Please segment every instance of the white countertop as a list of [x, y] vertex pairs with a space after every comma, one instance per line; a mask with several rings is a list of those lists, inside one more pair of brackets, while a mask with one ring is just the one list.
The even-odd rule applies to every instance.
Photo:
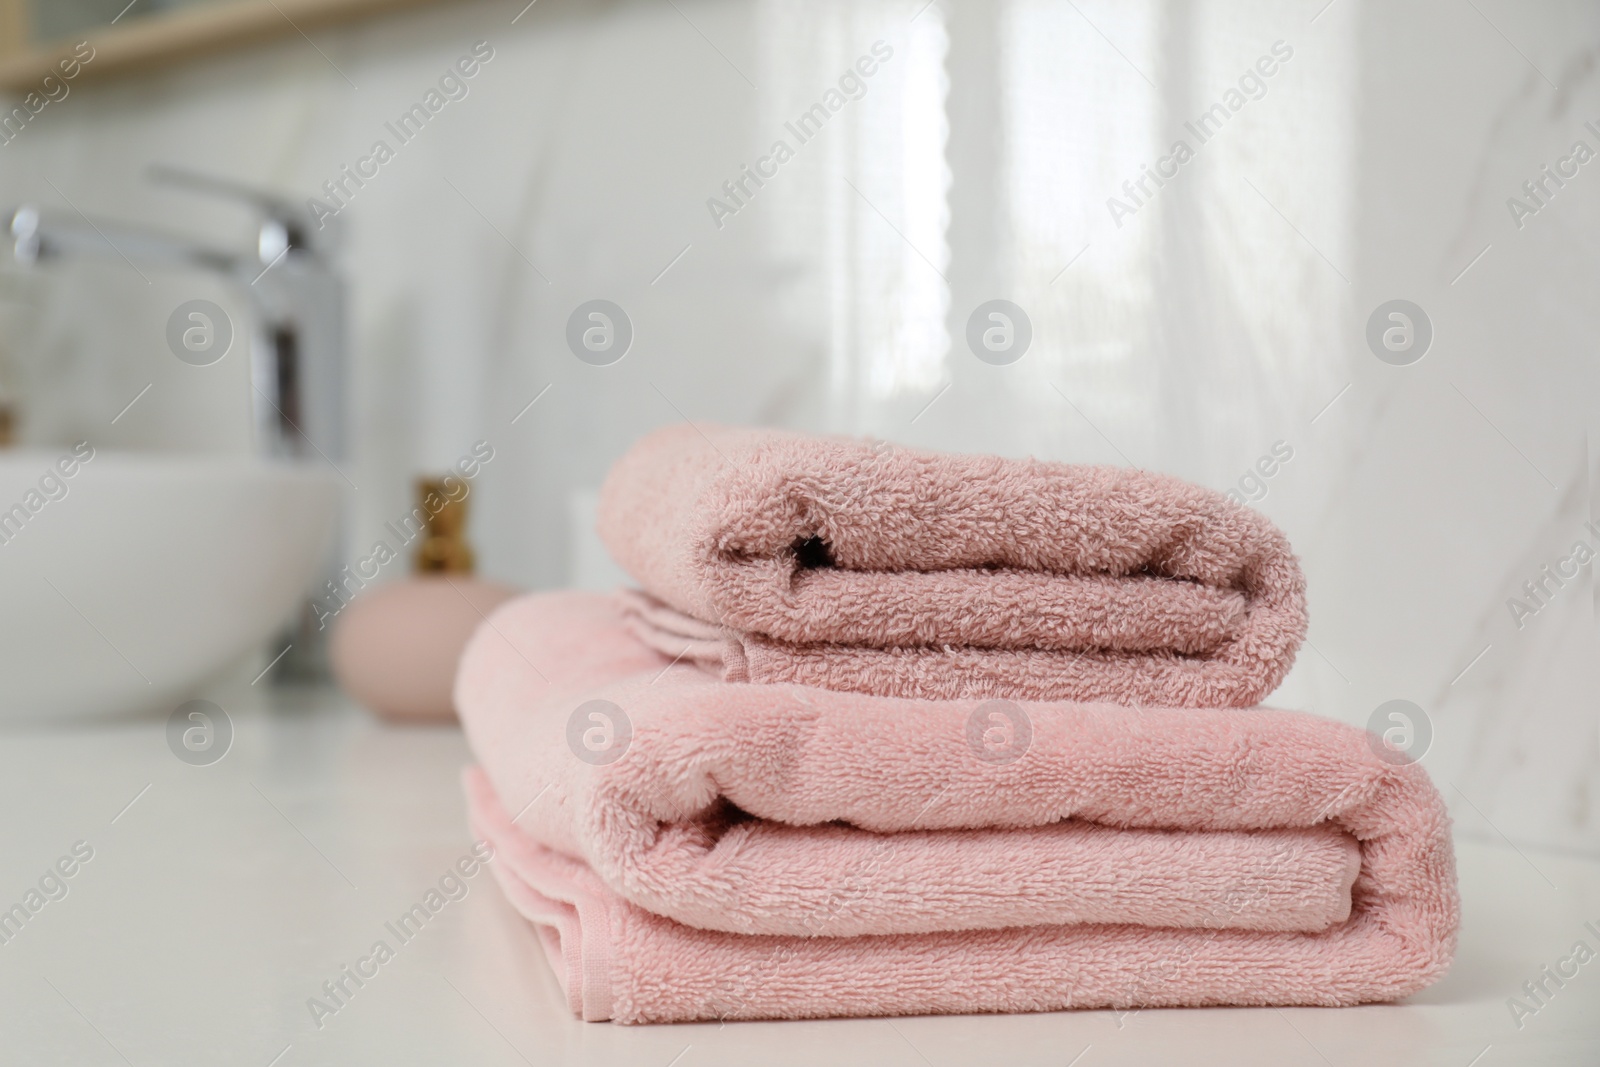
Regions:
[[571, 1019], [530, 929], [505, 903], [485, 872], [467, 880], [467, 894], [448, 905], [318, 1027], [306, 1002], [376, 942], [469, 848], [457, 775], [470, 758], [458, 729], [386, 727], [327, 692], [250, 694], [227, 701], [236, 734], [226, 757], [209, 766], [187, 766], [168, 749], [164, 719], [0, 735], [0, 908], [10, 908], [80, 841], [93, 851], [22, 930], [0, 947], [1, 1061], [21, 1064], [236, 1064], [254, 1067], [371, 1063], [580, 1064], [689, 1067], [710, 1064], [1028, 1065], [1191, 1064], [1438, 1064], [1450, 1067], [1600, 1063], [1600, 956], [1588, 962], [1518, 1028], [1506, 1001], [1583, 941], [1600, 954], [1600, 886], [1600, 862], [1486, 841], [1458, 841], [1465, 917], [1457, 963], [1447, 979], [1403, 1005], [1341, 1009], [1209, 1009], [627, 1027]]

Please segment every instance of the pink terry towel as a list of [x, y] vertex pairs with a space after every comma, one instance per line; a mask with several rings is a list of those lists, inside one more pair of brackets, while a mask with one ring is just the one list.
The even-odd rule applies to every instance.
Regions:
[[1306, 630], [1304, 578], [1283, 534], [1263, 517], [1210, 490], [1144, 471], [920, 451], [861, 440], [811, 437], [776, 430], [673, 426], [645, 436], [613, 467], [601, 491], [598, 532], [614, 557], [646, 590], [629, 601], [637, 634], [658, 650], [715, 668], [728, 681], [787, 682], [887, 696], [1106, 701], [1135, 706], [1248, 706], [1269, 694], [1287, 673]]
[[1343, 1005], [1402, 997], [1436, 980], [1452, 958], [1459, 908], [1445, 807], [1420, 767], [1382, 761], [1359, 729], [1297, 713], [1259, 709], [1126, 709], [1102, 704], [921, 701], [806, 688], [725, 683], [647, 647], [631, 634], [615, 599], [573, 592], [523, 596], [497, 610], [466, 648], [455, 699], [479, 765], [466, 781], [474, 830], [496, 846], [496, 874], [511, 901], [535, 926], [576, 1014], [625, 1022], [1216, 1004]]

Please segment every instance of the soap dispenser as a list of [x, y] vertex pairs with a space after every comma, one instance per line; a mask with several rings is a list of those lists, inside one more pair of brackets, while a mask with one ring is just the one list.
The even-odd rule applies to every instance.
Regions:
[[385, 719], [409, 722], [441, 722], [455, 719], [452, 692], [458, 659], [472, 633], [496, 607], [516, 594], [514, 589], [474, 578], [474, 553], [465, 536], [468, 483], [454, 476], [445, 479], [419, 478], [417, 484], [419, 504], [412, 515], [423, 519], [421, 542], [415, 554], [413, 576], [360, 593], [339, 614], [329, 643], [334, 677], [349, 696]]

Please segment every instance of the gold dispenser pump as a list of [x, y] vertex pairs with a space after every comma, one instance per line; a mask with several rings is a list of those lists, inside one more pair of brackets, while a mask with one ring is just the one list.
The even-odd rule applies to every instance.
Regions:
[[[475, 554], [465, 535], [468, 504], [465, 493], [455, 500], [450, 497], [449, 478], [420, 477], [416, 482], [419, 505], [422, 511], [429, 515], [425, 536], [414, 559], [414, 569], [418, 574], [471, 574], [475, 565]], [[436, 509], [429, 505], [435, 500], [442, 502]], [[456, 487], [464, 484], [456, 479]]]

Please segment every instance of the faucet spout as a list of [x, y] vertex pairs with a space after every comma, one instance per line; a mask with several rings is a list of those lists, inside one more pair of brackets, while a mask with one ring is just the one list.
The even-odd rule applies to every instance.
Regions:
[[331, 241], [309, 225], [306, 213], [285, 199], [219, 179], [171, 168], [153, 168], [152, 175], [164, 182], [244, 202], [260, 213], [257, 246], [246, 253], [221, 249], [191, 237], [120, 222], [68, 215], [25, 203], [4, 216], [12, 260], [29, 267], [70, 258], [122, 259], [141, 268], [203, 271], [226, 279], [244, 296], [251, 313], [251, 405], [258, 453], [268, 457], [336, 461], [344, 456], [344, 286], [330, 259]]

